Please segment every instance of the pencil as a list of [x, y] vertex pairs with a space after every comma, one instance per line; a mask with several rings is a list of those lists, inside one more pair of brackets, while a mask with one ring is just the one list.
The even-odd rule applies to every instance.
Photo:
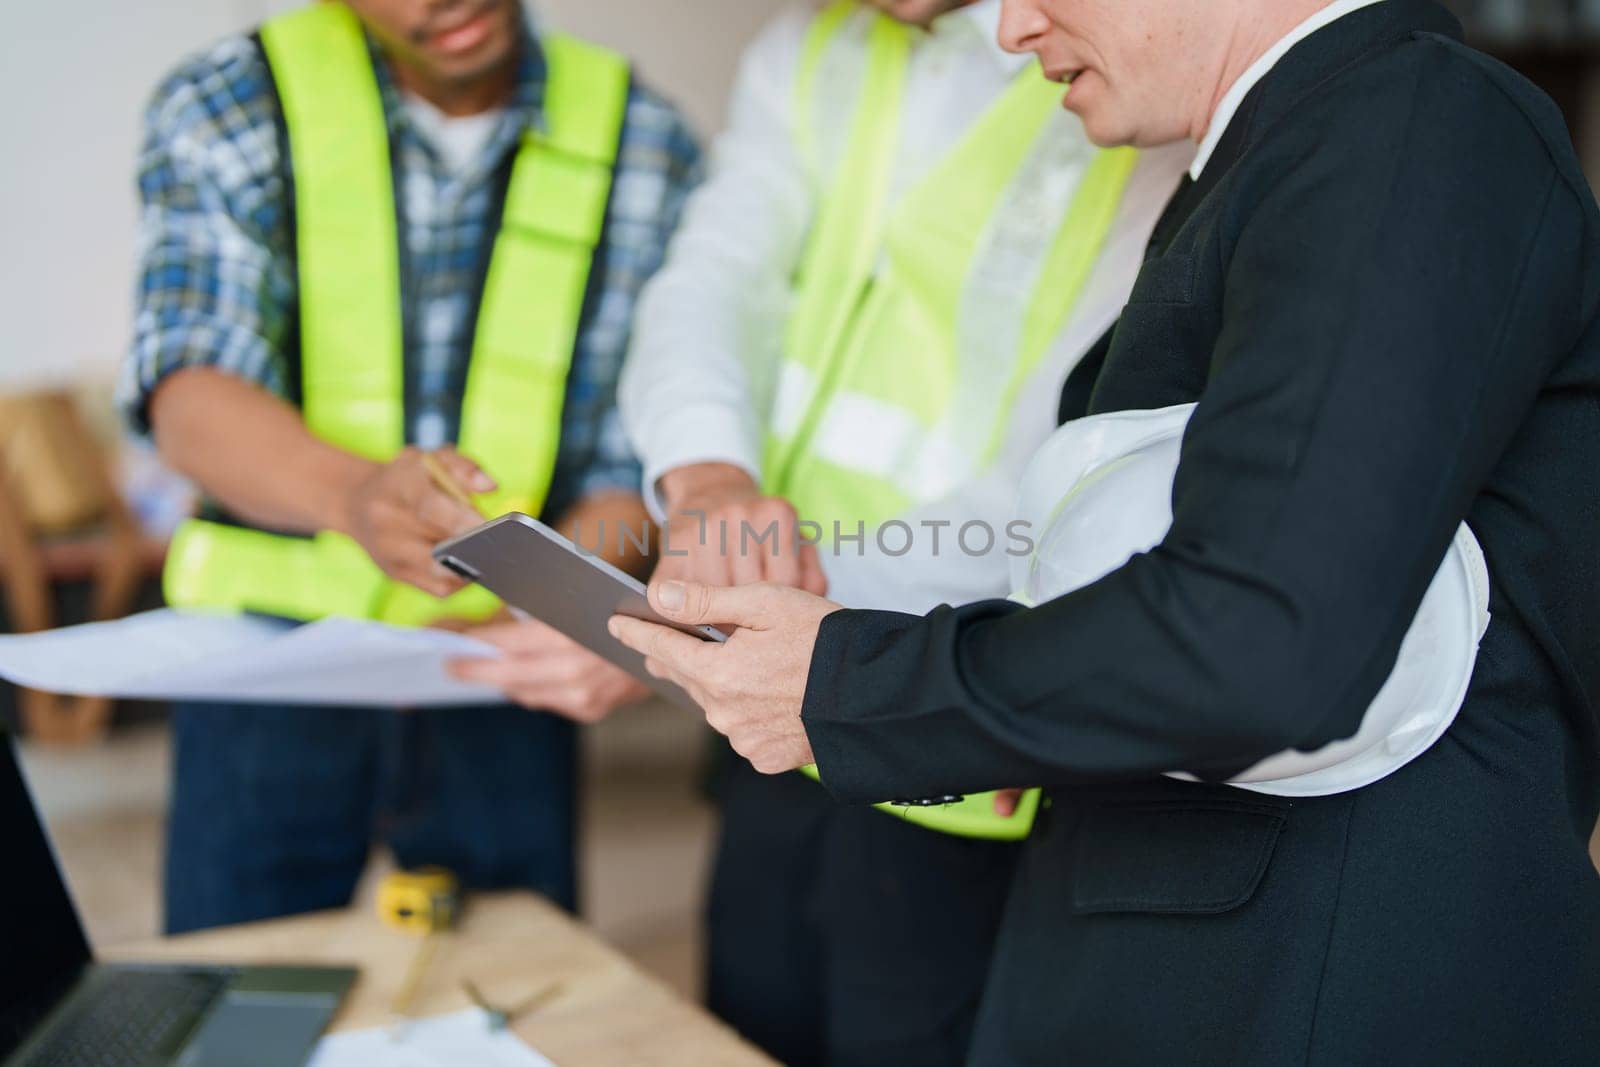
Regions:
[[426, 472], [437, 487], [463, 506], [475, 512], [479, 510], [470, 495], [456, 482], [432, 452], [422, 452], [422, 461]]
[[400, 988], [391, 1002], [391, 1036], [394, 1036], [395, 1029], [412, 1017], [412, 1011], [417, 992], [437, 950], [440, 931], [429, 931], [419, 947], [405, 975]]

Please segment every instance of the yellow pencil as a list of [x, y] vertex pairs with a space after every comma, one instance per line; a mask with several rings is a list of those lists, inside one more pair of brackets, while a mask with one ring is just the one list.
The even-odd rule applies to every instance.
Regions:
[[436, 952], [441, 931], [432, 931], [426, 935], [413, 958], [400, 987], [391, 1003], [390, 1037], [397, 1037], [404, 1024], [411, 1019], [417, 992]]
[[460, 504], [476, 512], [478, 508], [467, 491], [458, 484], [440, 462], [433, 452], [422, 452], [422, 461], [426, 471], [436, 486]]

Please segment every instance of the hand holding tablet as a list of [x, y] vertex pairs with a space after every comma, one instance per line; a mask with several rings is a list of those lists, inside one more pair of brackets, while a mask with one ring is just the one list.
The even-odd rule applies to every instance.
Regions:
[[708, 641], [725, 641], [726, 635], [711, 626], [686, 626], [660, 616], [649, 604], [643, 584], [537, 520], [519, 513], [510, 513], [438, 545], [432, 555], [443, 566], [494, 593], [509, 605], [543, 622], [625, 670], [664, 697], [688, 708], [696, 705], [678, 686], [648, 674], [643, 657], [612, 638], [606, 626], [612, 615], [621, 614], [666, 625]]

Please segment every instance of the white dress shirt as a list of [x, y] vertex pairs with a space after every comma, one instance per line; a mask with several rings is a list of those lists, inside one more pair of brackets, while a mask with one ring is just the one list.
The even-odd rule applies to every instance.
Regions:
[[1197, 181], [1214, 153], [1218, 143], [1249, 91], [1267, 75], [1295, 45], [1319, 30], [1345, 16], [1382, 0], [1336, 0], [1301, 23], [1282, 38], [1245, 71], [1231, 87], [1220, 102], [1190, 167], [1190, 176]]
[[[641, 297], [631, 353], [620, 384], [620, 404], [625, 426], [645, 466], [645, 498], [660, 519], [659, 477], [675, 468], [704, 461], [741, 466], [758, 480], [765, 432], [792, 297], [791, 286], [817, 207], [794, 134], [794, 87], [813, 8], [799, 3], [781, 14], [746, 51], [735, 86], [729, 127], [714, 144], [708, 181], [692, 196], [663, 268]], [[833, 598], [847, 605], [923, 612], [942, 602], [960, 603], [1009, 593], [1004, 534], [1023, 465], [1055, 428], [1058, 392], [1068, 370], [1118, 318], [1137, 273], [1150, 231], [1193, 154], [1192, 144], [1146, 153], [1136, 168], [1092, 276], [1050, 354], [1018, 399], [1001, 456], [982, 475], [933, 506], [899, 518], [916, 526], [920, 519], [952, 520], [935, 557], [926, 536], [909, 556], [883, 557], [870, 536], [861, 556], [851, 545], [838, 554], [824, 544], [822, 560]], [[937, 20], [912, 48], [890, 201], [897, 200], [936, 164], [1005, 92], [1032, 57], [1005, 54], [997, 43], [1000, 0], [983, 0]], [[975, 560], [953, 546], [955, 528], [980, 518], [1001, 532], [1001, 548]]]

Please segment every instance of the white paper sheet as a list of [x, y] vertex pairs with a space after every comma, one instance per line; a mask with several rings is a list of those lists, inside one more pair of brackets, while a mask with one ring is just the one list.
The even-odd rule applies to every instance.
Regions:
[[453, 633], [334, 618], [303, 625], [258, 617], [159, 610], [113, 622], [90, 624], [34, 634], [0, 636], [0, 677], [30, 688], [79, 695], [172, 700], [413, 707], [501, 703], [504, 697], [494, 688], [457, 682], [444, 671], [447, 659], [499, 656], [493, 646]]
[[509, 1031], [490, 1031], [486, 1014], [474, 1009], [450, 1015], [408, 1022], [395, 1034], [386, 1027], [331, 1035], [320, 1042], [307, 1067], [503, 1067], [554, 1067], [552, 1062], [531, 1049]]

